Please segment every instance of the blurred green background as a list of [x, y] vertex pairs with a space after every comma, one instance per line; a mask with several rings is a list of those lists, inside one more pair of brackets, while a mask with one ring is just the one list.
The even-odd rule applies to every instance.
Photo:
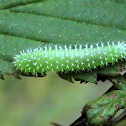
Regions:
[[85, 104], [85, 103], [102, 95], [108, 88], [112, 86], [112, 84], [108, 81], [104, 82], [99, 82], [99, 84], [97, 85], [89, 83], [87, 84], [80, 84], [79, 81], [74, 81], [75, 83], [73, 84], [67, 81], [60, 78], [57, 74], [53, 73], [47, 73], [49, 74], [45, 77], [41, 78], [27, 77], [23, 77], [22, 75], [22, 80], [17, 79], [14, 77], [10, 75], [4, 75], [5, 77], [5, 81], [1, 80], [0, 81], [0, 106], [1, 104], [0, 111], [0, 125], [3, 126], [51, 126], [51, 122], [53, 122], [61, 124], [64, 126], [68, 126], [69, 125], [73, 122], [81, 115], [81, 111]]

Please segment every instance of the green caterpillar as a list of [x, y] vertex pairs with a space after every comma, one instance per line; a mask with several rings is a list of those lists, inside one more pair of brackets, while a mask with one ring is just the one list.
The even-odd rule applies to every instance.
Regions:
[[[120, 41], [116, 43], [114, 42], [107, 42], [107, 43], [105, 46], [102, 42], [101, 44], [89, 45], [91, 46], [78, 44], [73, 45], [65, 46], [67, 45], [62, 46], [60, 45], [56, 45], [55, 44], [54, 49], [52, 45], [48, 46], [35, 48], [34, 50], [27, 50], [26, 52], [22, 52], [14, 57], [14, 66], [18, 69], [27, 73], [29, 72], [34, 74], [41, 73], [48, 71], [53, 71], [57, 72], [62, 71], [60, 72], [67, 71], [76, 71], [88, 69], [94, 69], [100, 66], [108, 65], [109, 63], [113, 63], [118, 62], [119, 59], [124, 59], [126, 55], [126, 46], [125, 42], [120, 42]], [[74, 45], [74, 49], [73, 47]]]

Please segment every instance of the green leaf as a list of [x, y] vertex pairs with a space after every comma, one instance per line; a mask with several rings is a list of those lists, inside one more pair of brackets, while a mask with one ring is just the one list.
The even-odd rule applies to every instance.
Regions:
[[10, 8], [14, 6], [22, 5], [34, 2], [43, 1], [41, 0], [10, 0], [12, 1], [8, 0], [4, 1], [5, 0], [0, 0], [0, 9], [5, 9]]
[[[34, 3], [22, 6], [14, 7], [8, 10], [11, 10], [9, 11], [29, 13], [40, 15], [49, 16], [63, 19], [72, 20], [80, 22], [84, 22], [88, 23], [101, 25], [105, 26], [109, 26], [114, 27], [114, 26], [118, 27], [122, 29], [126, 29], [125, 15], [126, 9], [126, 5], [124, 4], [119, 4], [113, 1], [107, 0], [94, 0], [96, 1], [90, 0], [78, 0], [80, 1], [72, 0], [73, 1], [65, 0], [49, 0], [49, 1]], [[117, 7], [118, 9], [118, 10], [116, 9]]]
[[[126, 0], [78, 0], [30, 0], [5, 0], [7, 1], [0, 0], [0, 55], [0, 76], [3, 80], [3, 73], [11, 74], [19, 78], [19, 71], [16, 71], [12, 63], [13, 61], [13, 57], [21, 52], [21, 51], [49, 44], [51, 43], [56, 44], [69, 44], [73, 43], [90, 44], [101, 42], [105, 43], [108, 41], [126, 41]], [[115, 114], [119, 109], [126, 107], [126, 102], [125, 91], [118, 90], [105, 95], [98, 99], [87, 103], [84, 109], [87, 113], [88, 118], [90, 123], [98, 125], [106, 124]], [[110, 79], [114, 83], [117, 88], [125, 90], [125, 78], [118, 76], [121, 73], [119, 72], [124, 70], [126, 66], [124, 60], [115, 64], [102, 68], [98, 68], [92, 71], [93, 72], [87, 71], [76, 73], [71, 73], [63, 74], [59, 73], [60, 77], [72, 82], [72, 78], [75, 78], [75, 80], [81, 80], [81, 81], [97, 83], [98, 74]], [[120, 87], [119, 82], [124, 84]]]
[[116, 90], [104, 95], [101, 97], [95, 100], [93, 100], [87, 103], [84, 108], [82, 113], [86, 113], [86, 114], [88, 118], [89, 123], [97, 126], [102, 126], [107, 124], [115, 115], [119, 110], [125, 108], [126, 106], [126, 91], [120, 90]]
[[13, 74], [13, 75], [17, 76], [14, 70], [13, 63], [12, 65], [13, 59], [13, 57], [18, 53], [21, 51], [25, 50], [29, 48], [33, 48], [41, 45], [45, 45], [45, 44], [39, 41], [37, 41], [21, 37], [14, 36], [8, 35], [0, 34], [0, 48], [1, 46], [0, 53], [0, 76], [3, 80], [4, 76], [3, 78], [3, 73], [9, 74]]
[[83, 82], [87, 83], [88, 82], [97, 83], [97, 76], [96, 72], [90, 72], [92, 71], [88, 72], [90, 71], [86, 72], [80, 72], [74, 73], [76, 72], [70, 73], [58, 73], [58, 74], [60, 77], [73, 83], [73, 77], [76, 81], [80, 81], [81, 79], [81, 84]]
[[122, 75], [124, 76], [120, 75], [119, 75], [115, 77], [109, 79], [113, 84], [113, 86], [120, 90], [126, 90], [126, 74]]
[[[21, 51], [31, 48], [34, 48], [41, 45], [50, 43], [57, 44], [69, 44], [73, 43], [90, 44], [100, 42], [104, 43], [108, 41], [125, 41], [126, 39], [125, 34], [126, 36], [126, 21], [125, 23], [126, 18], [125, 14], [126, 8], [124, 2], [119, 3], [116, 1], [111, 1], [105, 0], [104, 2], [101, 0], [97, 0], [94, 2], [93, 0], [89, 0], [81, 1], [83, 0], [75, 1], [77, 0], [69, 1], [71, 0], [66, 1], [62, 0], [58, 1], [52, 0], [44, 1], [40, 0], [17, 0], [9, 1], [4, 2], [0, 1], [1, 5], [0, 16], [0, 46], [2, 47], [0, 51], [0, 58], [10, 64], [9, 68], [5, 70], [6, 65], [3, 67], [1, 64], [1, 73], [5, 72], [6, 73], [11, 74], [15, 73], [13, 65], [12, 66], [13, 57]], [[104, 75], [108, 75], [108, 69], [107, 71], [105, 66], [105, 69], [99, 69], [93, 73], [91, 73], [93, 75], [90, 78], [90, 72], [83, 72], [79, 74], [69, 74], [70, 81], [73, 76], [77, 81], [78, 80], [89, 82], [93, 82], [97, 83], [97, 74], [104, 73]], [[109, 67], [109, 74], [111, 77], [111, 73], [116, 76], [118, 72], [119, 74], [119, 70], [115, 68], [115, 69]], [[122, 62], [121, 65], [125, 65]], [[61, 75], [62, 78], [66, 78]]]

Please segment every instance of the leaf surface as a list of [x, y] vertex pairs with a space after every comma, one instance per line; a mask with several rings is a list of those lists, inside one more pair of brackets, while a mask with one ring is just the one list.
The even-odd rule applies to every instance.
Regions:
[[87, 103], [84, 108], [82, 113], [86, 113], [88, 118], [89, 123], [97, 126], [102, 126], [107, 124], [115, 115], [120, 109], [124, 109], [126, 106], [126, 95], [125, 97], [126, 91], [120, 90], [116, 90], [104, 95], [101, 97], [95, 100], [93, 100]]
[[[112, 1], [105, 0], [104, 2], [101, 0], [96, 0], [95, 2], [92, 0], [87, 0], [83, 1], [83, 0], [76, 1], [76, 0], [69, 1], [59, 0], [61, 1], [55, 0], [50, 0], [46, 1], [40, 0], [16, 0], [4, 2], [1, 0], [0, 13], [0, 47], [1, 45], [0, 55], [0, 59], [10, 64], [8, 69], [5, 69], [6, 65], [4, 67], [0, 65], [1, 74], [1, 78], [3, 78], [2, 74], [5, 73], [11, 74], [15, 73], [14, 68], [12, 63], [13, 57], [21, 51], [31, 48], [34, 48], [38, 46], [41, 46], [52, 43], [55, 44], [69, 44], [74, 43], [89, 44], [96, 43], [100, 42], [105, 43], [109, 41], [126, 41], [126, 12], [126, 6], [125, 1], [121, 2], [112, 0]], [[96, 76], [92, 76], [92, 80], [84, 78], [86, 72], [79, 74], [70, 74], [70, 77], [74, 77], [76, 80], [80, 80], [88, 82], [97, 82], [97, 74], [100, 73], [104, 73], [104, 75], [108, 75], [108, 71], [110, 74], [117, 75], [119, 72], [116, 66], [113, 70], [113, 68], [109, 67], [109, 72], [106, 66], [104, 69], [99, 69], [99, 72], [95, 72]], [[90, 72], [88, 72], [88, 78], [90, 77]], [[122, 62], [121, 65], [125, 65]]]

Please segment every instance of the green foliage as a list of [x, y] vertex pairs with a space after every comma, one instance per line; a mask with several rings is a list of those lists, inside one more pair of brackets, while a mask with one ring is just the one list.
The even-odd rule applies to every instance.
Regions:
[[122, 75], [124, 76], [120, 75], [116, 76], [117, 77], [110, 78], [110, 81], [115, 85], [113, 86], [120, 90], [126, 90], [126, 74]]
[[[126, 41], [125, 34], [126, 34], [125, 27], [125, 4], [118, 4], [112, 1], [110, 2], [107, 0], [103, 2], [98, 0], [94, 2], [92, 0], [84, 1], [63, 1], [65, 0], [57, 1], [54, 0], [37, 2], [33, 1], [21, 1], [17, 0], [13, 1], [4, 3], [1, 2], [1, 6], [0, 17], [0, 25], [1, 41], [0, 45], [2, 49], [0, 53], [3, 61], [3, 59], [10, 64], [12, 62], [14, 54], [16, 54], [23, 50], [27, 48], [33, 48], [40, 45], [44, 43], [46, 44], [51, 43], [57, 44], [80, 43], [86, 44], [87, 43], [93, 43], [111, 41]], [[6, 71], [6, 73], [11, 74], [16, 71], [9, 72], [10, 70]], [[5, 70], [1, 66], [1, 75]], [[11, 60], [11, 61], [7, 61], [8, 53]], [[9, 49], [3, 46], [8, 46], [8, 41], [10, 44]], [[77, 73], [76, 78], [82, 78]], [[116, 12], [116, 8], [118, 8], [118, 13]], [[101, 68], [101, 73], [104, 72]], [[13, 46], [15, 45], [22, 45], [20, 46]], [[72, 74], [69, 75], [73, 78]], [[96, 78], [92, 79], [97, 81]], [[112, 69], [108, 71], [114, 71]], [[116, 73], [119, 71], [115, 71]], [[13, 53], [13, 55], [10, 54]], [[9, 68], [12, 69], [14, 68]]]
[[[113, 1], [107, 0], [94, 0], [96, 1], [90, 0], [78, 0], [80, 1], [72, 0], [73, 1], [65, 0], [50, 0], [48, 1], [33, 3], [27, 5], [14, 7], [9, 9], [11, 11], [17, 12], [30, 13], [34, 14], [47, 16], [70, 20], [80, 22], [85, 22], [88, 24], [95, 24], [105, 26], [117, 27], [122, 29], [126, 29], [125, 15], [126, 9], [126, 5], [122, 4], [116, 3], [117, 1], [121, 3], [125, 2], [123, 1], [117, 0]], [[116, 9], [117, 8], [119, 9]]]
[[[20, 78], [18, 73], [13, 66], [12, 61], [13, 61], [13, 57], [21, 51], [26, 49], [33, 48], [51, 43], [56, 44], [64, 44], [75, 43], [88, 44], [100, 42], [104, 43], [108, 41], [126, 41], [126, 0], [78, 0], [16, 0], [5, 0], [7, 1], [0, 0], [0, 55], [0, 78], [4, 79], [3, 73], [15, 75], [18, 78]], [[125, 95], [125, 91], [121, 91], [122, 89], [125, 90], [125, 81], [124, 77], [119, 75], [121, 70], [122, 72], [126, 68], [125, 61], [121, 61], [116, 64], [94, 70], [92, 72], [88, 71], [77, 73], [71, 73], [63, 74], [59, 73], [60, 77], [72, 82], [72, 76], [77, 80], [88, 82], [92, 82], [97, 83], [97, 75], [101, 75], [104, 76], [113, 82], [115, 87], [121, 89], [121, 90], [113, 92], [109, 94], [105, 95], [98, 99], [94, 101], [87, 103], [87, 107], [88, 106], [92, 107], [87, 111], [88, 118], [91, 123], [99, 125], [105, 124], [110, 119], [109, 116], [112, 118], [115, 114], [115, 111], [119, 110], [120, 106], [125, 108], [125, 101], [124, 103]], [[117, 98], [113, 97], [113, 93], [116, 93]], [[106, 118], [101, 118], [101, 122], [99, 119], [100, 115], [101, 116]], [[111, 98], [107, 100], [106, 96], [109, 97]]]
[[115, 115], [118, 111], [118, 110], [122, 109], [126, 107], [126, 91], [120, 90], [116, 90], [118, 91], [114, 91], [104, 95], [101, 97], [95, 100], [91, 100], [93, 101], [87, 103], [84, 108], [83, 111], [86, 112], [88, 119], [89, 123], [92, 124], [96, 125], [97, 126], [102, 126], [108, 123], [109, 120], [115, 116]]
[[[37, 41], [21, 37], [20, 37], [9, 35], [0, 34], [0, 47], [1, 45], [0, 54], [0, 75], [2, 79], [3, 77], [3, 73], [9, 74], [13, 74], [14, 72], [14, 68], [12, 63], [13, 59], [14, 56], [18, 53], [23, 50], [27, 50], [25, 49], [36, 47], [41, 45], [45, 45], [45, 44], [39, 41]], [[16, 72], [14, 75], [17, 74]]]

